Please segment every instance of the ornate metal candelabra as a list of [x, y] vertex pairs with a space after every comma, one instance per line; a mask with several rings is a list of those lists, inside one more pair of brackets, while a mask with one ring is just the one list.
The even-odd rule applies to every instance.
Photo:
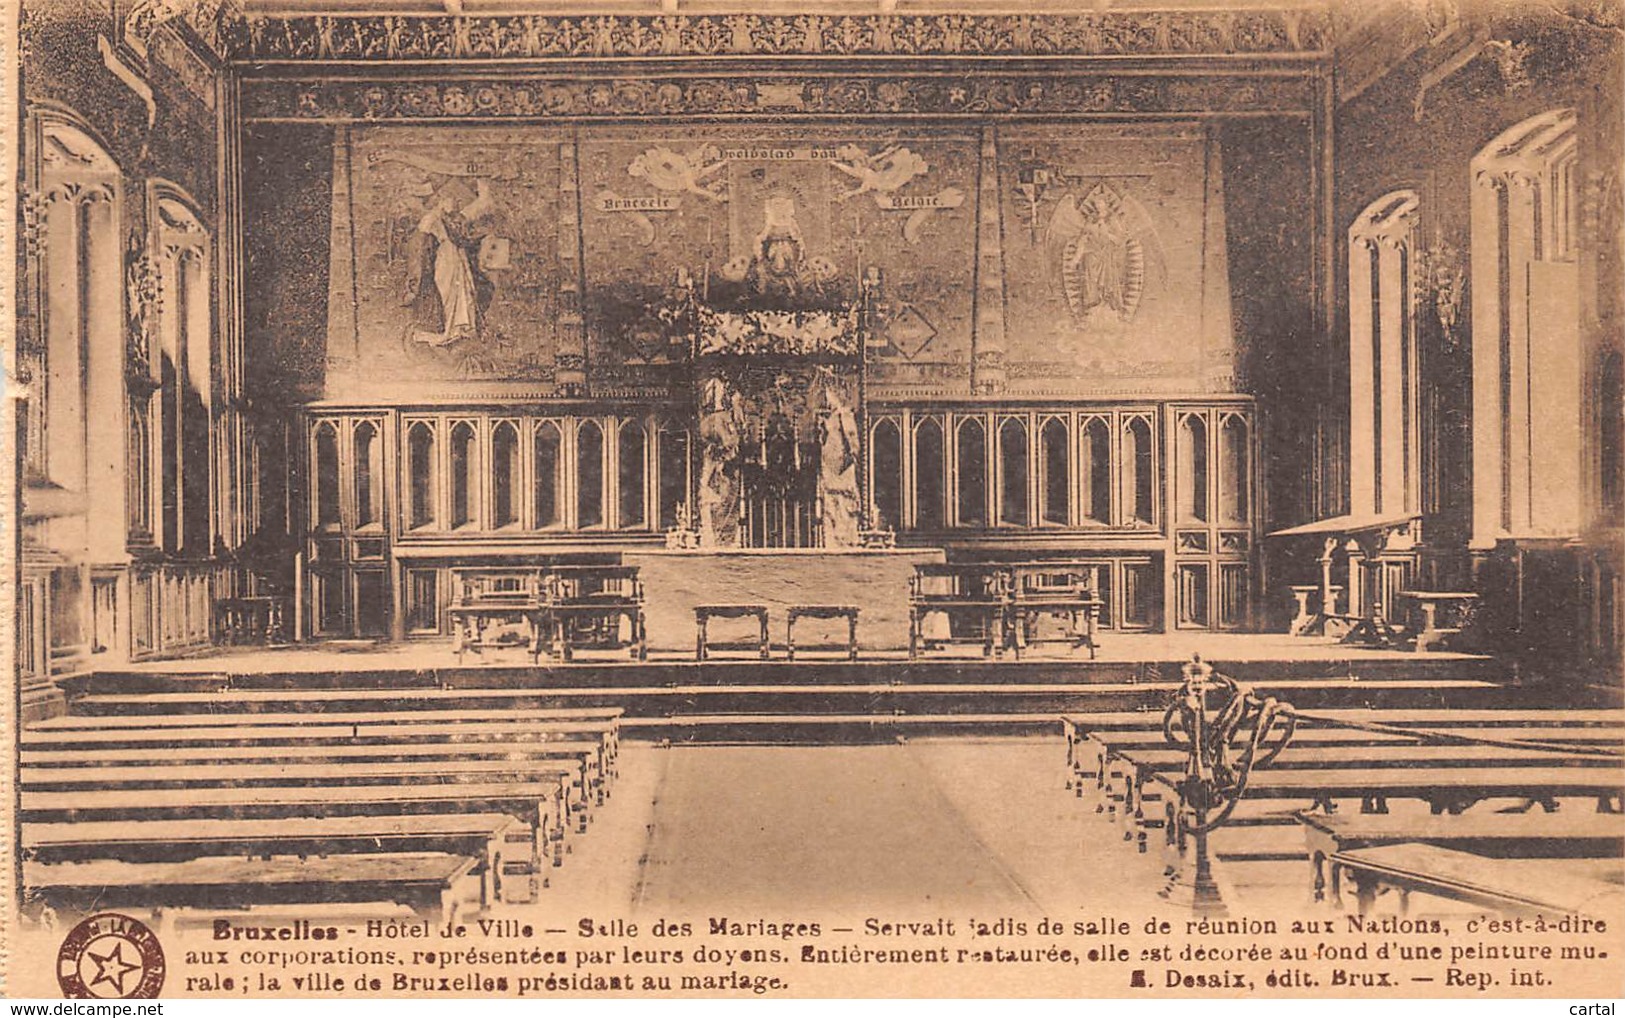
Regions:
[[1182, 668], [1183, 682], [1164, 713], [1163, 730], [1168, 743], [1187, 752], [1186, 764], [1169, 817], [1169, 838], [1182, 855], [1189, 838], [1195, 866], [1179, 867], [1163, 896], [1187, 901], [1196, 912], [1223, 913], [1224, 904], [1212, 871], [1207, 834], [1228, 822], [1244, 793], [1252, 769], [1271, 763], [1290, 742], [1297, 723], [1291, 705], [1256, 693], [1231, 678], [1218, 673], [1197, 655]]

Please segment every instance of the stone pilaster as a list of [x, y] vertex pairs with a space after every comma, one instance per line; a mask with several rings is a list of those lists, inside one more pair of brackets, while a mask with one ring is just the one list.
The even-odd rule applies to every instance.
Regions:
[[1006, 386], [1006, 335], [1001, 200], [998, 176], [996, 128], [990, 125], [983, 130], [978, 179], [975, 318], [973, 342], [972, 386], [975, 393], [987, 395], [1001, 392]]

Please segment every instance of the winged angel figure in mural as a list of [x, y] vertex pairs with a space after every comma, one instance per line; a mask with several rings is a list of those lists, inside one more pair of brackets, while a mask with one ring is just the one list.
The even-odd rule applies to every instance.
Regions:
[[1072, 315], [1079, 324], [1096, 327], [1120, 326], [1132, 320], [1145, 294], [1149, 267], [1152, 279], [1161, 279], [1165, 274], [1164, 256], [1147, 212], [1140, 203], [1115, 191], [1105, 183], [1098, 183], [1079, 199], [1074, 192], [1061, 197], [1046, 227], [1045, 242], [1049, 260]]
[[873, 194], [878, 204], [886, 195], [896, 191], [917, 177], [929, 172], [929, 166], [925, 160], [907, 148], [899, 145], [890, 145], [872, 157], [856, 146], [849, 145], [842, 148], [838, 154], [846, 161], [832, 160], [830, 165], [858, 181], [858, 186], [839, 195], [838, 200], [843, 202], [866, 193]]
[[686, 152], [679, 152], [663, 146], [653, 147], [635, 157], [626, 169], [630, 176], [646, 180], [661, 191], [694, 194], [714, 202], [726, 202], [725, 183], [708, 179], [727, 166], [715, 145], [703, 145]]

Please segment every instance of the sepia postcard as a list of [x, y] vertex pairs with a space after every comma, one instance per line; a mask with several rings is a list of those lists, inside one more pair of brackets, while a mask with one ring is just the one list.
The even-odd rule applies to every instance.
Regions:
[[1625, 9], [1611, 0], [0, 0], [0, 192], [1, 582], [2, 992], [38, 999], [1177, 998], [1570, 998], [1608, 1015], [1625, 981]]

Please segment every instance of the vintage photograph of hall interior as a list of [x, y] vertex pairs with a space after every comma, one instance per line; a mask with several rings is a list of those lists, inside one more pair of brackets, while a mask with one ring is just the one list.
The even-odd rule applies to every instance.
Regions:
[[[1397, 850], [1409, 888], [1450, 900], [1449, 859], [1472, 855], [1489, 886], [1528, 891], [1528, 866], [1618, 882], [1621, 685], [1625, 256], [1622, 19], [1618, 0], [1006, 0], [21, 0], [14, 313], [5, 337], [7, 481], [25, 915], [65, 915], [91, 902], [168, 913], [195, 908], [509, 909], [552, 899], [678, 910], [718, 903], [956, 901], [1071, 908], [1109, 895], [1302, 901], [1324, 893], [1330, 857], [1373, 896], [1361, 853]], [[1236, 758], [1190, 758], [1198, 727]], [[1187, 802], [1189, 765], [1214, 795]]]

